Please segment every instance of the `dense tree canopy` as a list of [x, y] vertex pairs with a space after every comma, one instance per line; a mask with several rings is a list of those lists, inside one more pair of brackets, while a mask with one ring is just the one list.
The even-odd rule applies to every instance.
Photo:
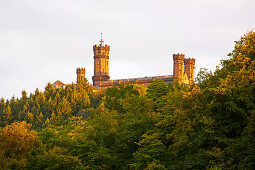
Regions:
[[68, 85], [64, 88], [55, 88], [49, 83], [43, 92], [36, 89], [34, 94], [29, 95], [23, 90], [21, 99], [13, 97], [9, 100], [0, 99], [0, 169], [7, 169], [149, 169], [255, 169], [255, 163], [255, 67], [255, 34], [252, 30], [235, 42], [235, 47], [228, 60], [223, 60], [221, 66], [213, 73], [203, 69], [198, 73], [195, 84], [187, 86], [176, 83], [167, 85], [161, 80], [156, 80], [147, 86], [125, 85], [109, 88], [104, 91], [93, 91], [91, 87], [86, 80], [73, 84]]

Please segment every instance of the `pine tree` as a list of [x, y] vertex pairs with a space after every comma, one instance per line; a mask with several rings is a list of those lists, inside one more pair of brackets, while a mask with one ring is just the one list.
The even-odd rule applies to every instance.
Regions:
[[13, 116], [12, 111], [10, 105], [9, 105], [4, 109], [3, 114], [3, 125], [1, 126], [4, 126], [10, 124], [12, 122]]

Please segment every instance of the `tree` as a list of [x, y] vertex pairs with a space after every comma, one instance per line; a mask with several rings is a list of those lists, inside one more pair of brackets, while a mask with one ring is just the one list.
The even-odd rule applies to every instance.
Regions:
[[8, 125], [10, 122], [11, 124], [11, 122], [13, 118], [13, 116], [12, 111], [10, 105], [9, 105], [4, 109], [3, 114], [3, 126]]
[[46, 85], [45, 89], [44, 94], [47, 100], [48, 98], [49, 100], [50, 96], [51, 98], [55, 90], [51, 83], [50, 82]]
[[164, 165], [167, 158], [167, 153], [166, 146], [160, 141], [161, 137], [162, 134], [156, 133], [151, 134], [153, 135], [144, 134], [142, 135], [143, 139], [138, 142], [137, 145], [140, 145], [139, 150], [133, 153], [134, 157], [134, 163], [133, 163], [130, 165], [136, 169], [165, 169], [165, 165]]
[[[203, 160], [204, 167], [207, 163], [207, 168], [237, 168], [235, 167], [245, 168], [250, 165], [253, 166], [254, 158], [247, 153], [253, 150], [253, 144], [246, 144], [251, 133], [247, 133], [246, 127], [252, 132], [253, 125], [248, 123], [252, 113], [254, 112], [255, 108], [254, 84], [255, 80], [255, 33], [252, 31], [244, 35], [240, 40], [236, 42], [233, 52], [229, 54], [230, 58], [221, 62], [221, 68], [218, 68], [213, 74], [209, 73], [204, 73], [199, 84], [201, 91], [196, 98], [192, 98], [194, 102], [196, 99], [199, 103], [196, 104], [196, 112], [199, 113], [205, 117], [207, 121], [209, 120], [213, 122], [213, 128], [206, 128], [206, 126], [198, 126], [201, 130], [205, 128], [208, 129], [207, 132], [212, 132], [209, 136], [204, 133], [196, 133], [188, 139], [190, 140], [195, 139], [200, 136], [206, 145], [198, 145], [197, 149], [201, 151], [201, 147], [207, 150], [206, 152], [200, 152], [201, 157], [200, 161]], [[192, 129], [199, 125], [198, 123], [191, 125]], [[199, 144], [200, 140], [196, 142], [192, 144]], [[193, 118], [189, 121], [194, 122]], [[190, 104], [185, 106], [189, 108]], [[202, 136], [196, 134], [204, 134]], [[195, 162], [194, 166], [198, 164]]]
[[0, 148], [5, 151], [5, 156], [8, 158], [20, 158], [24, 156], [28, 156], [30, 153], [31, 149], [37, 145], [38, 144], [38, 140], [36, 136], [36, 132], [33, 130], [31, 130], [31, 124], [27, 124], [26, 122], [16, 122], [9, 125], [8, 125], [4, 128], [3, 129], [0, 134], [0, 144], [1, 142]]
[[22, 97], [21, 98], [23, 101], [27, 99], [27, 92], [24, 90], [22, 90]]
[[211, 75], [212, 77], [212, 72], [209, 72], [208, 69], [204, 68], [201, 68], [198, 73], [195, 79], [196, 84], [199, 86], [200, 86], [200, 88], [206, 87], [210, 84], [205, 84], [206, 81], [207, 83], [206, 79], [207, 81], [210, 77]]
[[34, 115], [32, 113], [28, 112], [26, 114], [26, 118], [25, 118], [27, 122], [31, 123], [31, 125], [34, 121]]
[[36, 136], [36, 132], [33, 130], [31, 130], [31, 124], [27, 124], [26, 122], [16, 122], [9, 125], [8, 125], [1, 130], [0, 135], [0, 155], [2, 151], [5, 161], [4, 166], [13, 169], [25, 169], [27, 160], [31, 157], [31, 153], [34, 149], [40, 145], [40, 143], [37, 137]]
[[153, 99], [155, 101], [161, 97], [167, 94], [168, 90], [167, 91], [167, 87], [162, 79], [158, 79], [156, 80], [155, 80], [151, 83], [148, 85], [146, 92], [147, 91], [146, 97], [147, 96], [149, 98]]
[[58, 103], [57, 110], [58, 116], [63, 116], [67, 117], [67, 114], [68, 116], [71, 112], [71, 109], [70, 104], [66, 98], [67, 97], [63, 97], [59, 104]]
[[116, 110], [121, 113], [126, 111], [123, 106], [123, 99], [127, 97], [128, 96], [139, 96], [139, 92], [135, 89], [133, 85], [126, 85], [122, 84], [118, 87], [114, 86], [115, 87], [108, 88], [106, 89], [105, 94], [105, 104], [106, 108], [108, 108], [112, 110]]
[[79, 157], [70, 155], [67, 149], [62, 148], [55, 146], [55, 147], [49, 150], [50, 151], [45, 151], [41, 154], [36, 155], [30, 162], [28, 166], [29, 169], [85, 169], [81, 162], [78, 158]]

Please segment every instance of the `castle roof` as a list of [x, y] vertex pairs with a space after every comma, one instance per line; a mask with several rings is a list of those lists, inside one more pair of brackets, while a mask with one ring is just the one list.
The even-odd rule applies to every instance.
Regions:
[[162, 80], [167, 79], [173, 78], [173, 75], [164, 75], [162, 76], [152, 76], [148, 77], [146, 76], [147, 77], [132, 78], [124, 79], [110, 80], [104, 82], [119, 82], [117, 81], [126, 82], [136, 82], [138, 80], [149, 80], [160, 79], [164, 79]]
[[58, 80], [52, 84], [54, 88], [60, 88], [64, 86], [65, 86], [65, 84]]

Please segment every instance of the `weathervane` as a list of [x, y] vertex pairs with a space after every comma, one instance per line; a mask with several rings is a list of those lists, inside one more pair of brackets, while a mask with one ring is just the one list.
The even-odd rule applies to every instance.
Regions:
[[102, 44], [103, 46], [104, 41], [102, 39], [102, 31], [101, 33], [101, 39], [100, 44]]

